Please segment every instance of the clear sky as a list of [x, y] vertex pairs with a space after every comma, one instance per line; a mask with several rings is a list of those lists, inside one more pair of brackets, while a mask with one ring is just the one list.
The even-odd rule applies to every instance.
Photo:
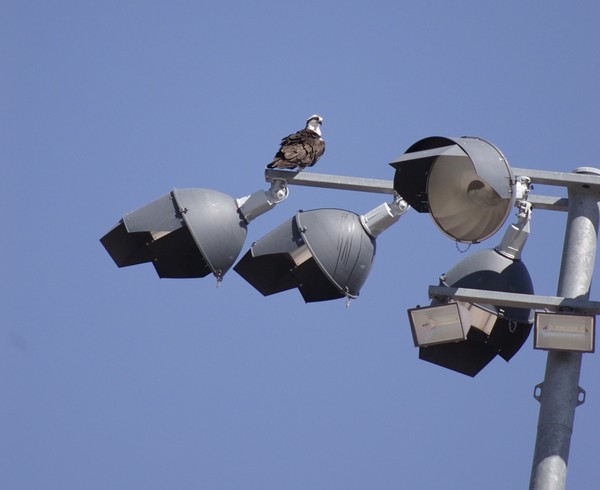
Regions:
[[[441, 1], [305, 2], [259, 1], [2, 1], [0, 7], [0, 183], [2, 206], [0, 344], [0, 487], [13, 490], [306, 489], [439, 489], [500, 490], [526, 488], [529, 480], [539, 406], [531, 394], [543, 377], [546, 353], [533, 350], [531, 337], [508, 365], [498, 357], [474, 379], [419, 360], [412, 339], [405, 309], [428, 303], [427, 286], [465, 256], [424, 215], [411, 211], [379, 238], [373, 270], [358, 299], [346, 309], [343, 300], [306, 305], [296, 290], [264, 298], [232, 270], [217, 290], [214, 279], [160, 280], [149, 264], [119, 270], [98, 241], [125, 214], [179, 187], [206, 187], [239, 197], [267, 188], [263, 173], [282, 137], [301, 128], [308, 114], [321, 113], [327, 150], [314, 172], [386, 179], [395, 175], [389, 163], [422, 137], [475, 135], [497, 144], [513, 167], [569, 172], [580, 166], [599, 166], [600, 4], [596, 1]], [[589, 396], [577, 410], [567, 483], [570, 489], [593, 488], [600, 445], [600, 363], [597, 355], [584, 355], [581, 384]], [[382, 195], [293, 187], [286, 202], [251, 223], [245, 248], [302, 209], [341, 208], [363, 213], [390, 199]], [[523, 254], [538, 294], [555, 295], [566, 219], [565, 213], [534, 210], [531, 236]], [[465, 253], [496, 246], [501, 233]], [[535, 194], [562, 193], [540, 186]], [[590, 299], [600, 299], [597, 286]]]

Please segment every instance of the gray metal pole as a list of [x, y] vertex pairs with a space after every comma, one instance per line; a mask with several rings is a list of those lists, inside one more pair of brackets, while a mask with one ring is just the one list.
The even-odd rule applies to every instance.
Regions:
[[[540, 403], [536, 442], [529, 490], [564, 490], [570, 445], [576, 407], [582, 403], [585, 393], [579, 386], [582, 353], [551, 351], [548, 354], [544, 382], [536, 388], [536, 398]], [[598, 204], [600, 197], [597, 187], [583, 184], [569, 186], [569, 202], [567, 223], [558, 289], [558, 296], [587, 300], [592, 278], [598, 233], [599, 213]], [[600, 170], [587, 168], [576, 169], [574, 173], [600, 175]]]

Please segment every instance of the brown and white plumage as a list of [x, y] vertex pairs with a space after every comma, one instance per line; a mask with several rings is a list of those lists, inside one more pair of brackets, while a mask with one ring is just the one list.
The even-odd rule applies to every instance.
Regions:
[[323, 154], [325, 150], [325, 143], [321, 136], [321, 131], [320, 127], [323, 121], [322, 117], [318, 115], [313, 115], [307, 119], [305, 128], [282, 139], [280, 148], [276, 154], [272, 162], [267, 165], [267, 168], [273, 168], [296, 169], [300, 171], [307, 167], [313, 166]]

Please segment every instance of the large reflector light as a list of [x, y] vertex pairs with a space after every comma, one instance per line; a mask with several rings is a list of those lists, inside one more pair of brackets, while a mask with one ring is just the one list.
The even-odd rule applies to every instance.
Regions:
[[[419, 358], [452, 370], [471, 376], [476, 376], [497, 354], [507, 361], [512, 358], [521, 347], [531, 331], [533, 320], [533, 311], [529, 309], [510, 307], [500, 307], [484, 304], [474, 304], [461, 301], [456, 303], [456, 314], [454, 318], [443, 318], [439, 323], [448, 329], [452, 326], [455, 332], [459, 333], [457, 323], [461, 322], [464, 339], [458, 334], [443, 341], [419, 343]], [[533, 284], [526, 268], [522, 261], [504, 255], [493, 249], [488, 249], [473, 254], [461, 261], [441, 277], [441, 284], [446, 286], [471, 288], [485, 290], [533, 294]], [[443, 338], [442, 329], [438, 328], [434, 340]], [[439, 307], [440, 301], [433, 300], [432, 307]], [[414, 332], [413, 320], [410, 325]]]
[[310, 211], [302, 211], [253, 244], [251, 248], [234, 267], [235, 271], [265, 296], [297, 288], [306, 302], [322, 301], [345, 297], [356, 298], [370, 271], [375, 252], [375, 239], [368, 234], [360, 216], [349, 211], [337, 209], [319, 209]]
[[430, 137], [419, 141], [411, 146], [404, 155], [390, 164], [396, 169], [393, 188], [415, 209], [420, 212], [429, 212], [438, 228], [449, 237], [457, 241], [467, 243], [477, 243], [493, 235], [504, 223], [514, 203], [514, 179], [510, 168], [504, 156], [494, 145], [482, 139], [470, 137], [454, 138]]
[[233, 198], [220, 192], [208, 189], [189, 188], [191, 189], [177, 189], [145, 206], [125, 215], [116, 226], [102, 237], [100, 241], [118, 266], [122, 267], [151, 262], [160, 278], [193, 278], [204, 277], [211, 273], [220, 279], [229, 269], [238, 257], [246, 237], [246, 224], [238, 212], [238, 206]]

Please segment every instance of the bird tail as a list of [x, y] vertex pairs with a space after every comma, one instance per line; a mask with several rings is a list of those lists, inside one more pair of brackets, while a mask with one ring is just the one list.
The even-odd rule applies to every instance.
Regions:
[[267, 163], [267, 168], [276, 168], [293, 169], [297, 166], [296, 165], [292, 163], [277, 158], [268, 164]]

